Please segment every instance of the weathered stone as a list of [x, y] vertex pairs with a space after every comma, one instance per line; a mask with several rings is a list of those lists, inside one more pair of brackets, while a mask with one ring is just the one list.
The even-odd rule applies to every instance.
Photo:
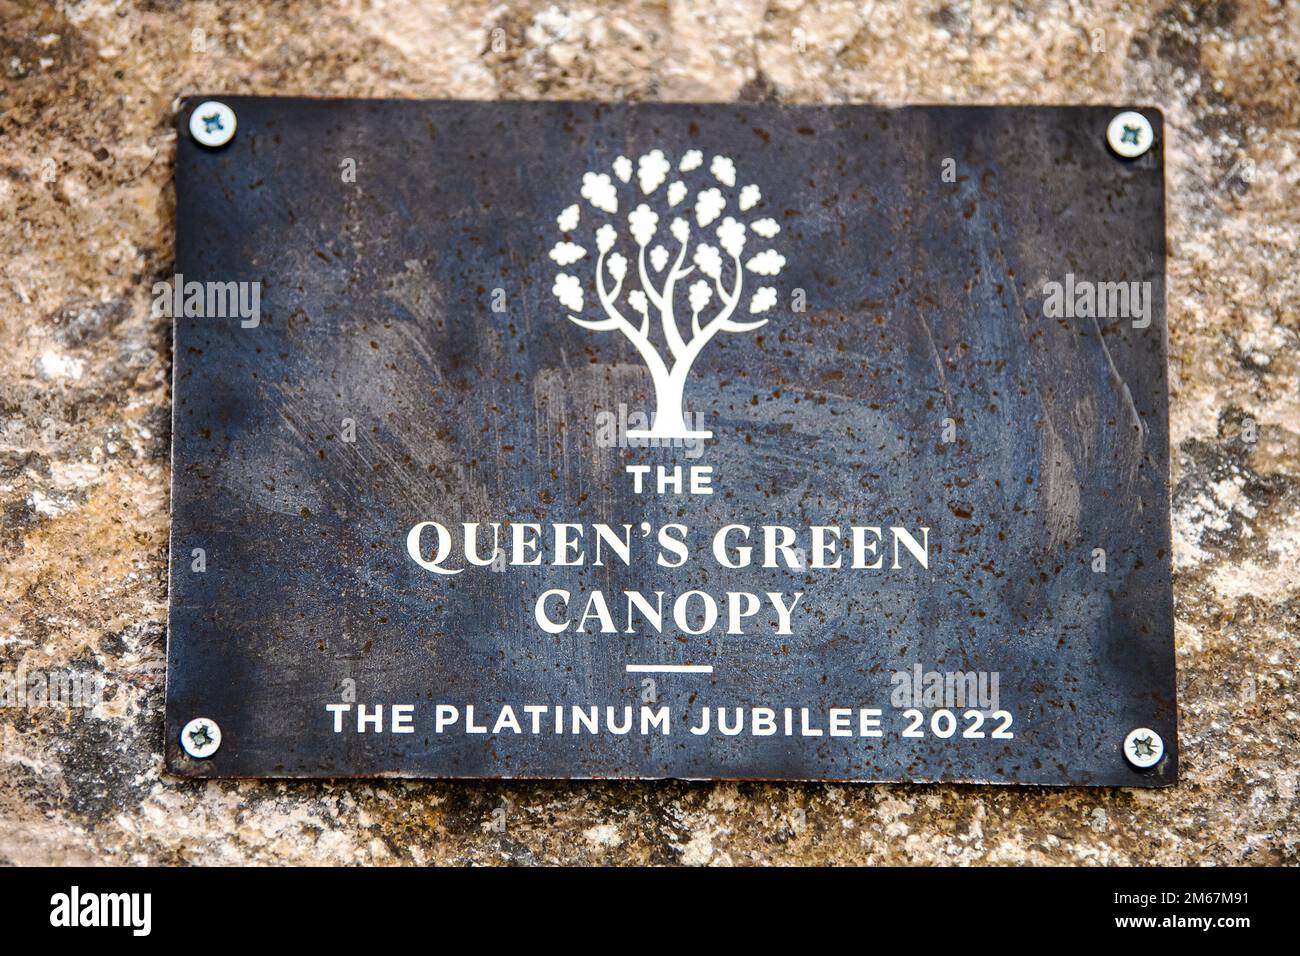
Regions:
[[[1297, 862], [1295, 622], [1300, 615], [1300, 350], [1296, 141], [1300, 106], [1293, 60], [1300, 30], [1294, 10], [1251, 4], [1051, 3], [1035, 10], [950, 4], [895, 9], [882, 5], [638, 3], [613, 18], [596, 5], [384, 4], [355, 17], [307, 3], [275, 8], [85, 3], [55, 7], [0, 3], [0, 60], [5, 98], [0, 147], [0, 256], [0, 658], [7, 669], [98, 668], [108, 679], [104, 702], [89, 714], [45, 709], [0, 709], [0, 860], [7, 862], [347, 862], [948, 863]], [[150, 286], [173, 275], [171, 170], [177, 98], [197, 91], [359, 96], [927, 102], [1109, 102], [1159, 105], [1166, 113], [1172, 472], [1182, 777], [1177, 787], [1160, 791], [994, 790], [965, 787], [638, 784], [196, 783], [161, 776], [169, 419], [169, 320], [150, 316]], [[545, 48], [558, 41], [574, 51], [566, 69]]]

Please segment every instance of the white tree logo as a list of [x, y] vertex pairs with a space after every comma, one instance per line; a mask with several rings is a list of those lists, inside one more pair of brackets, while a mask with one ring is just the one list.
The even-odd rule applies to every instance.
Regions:
[[[758, 237], [754, 245], [765, 244], [781, 231], [777, 221], [762, 213], [762, 193], [753, 183], [736, 191], [736, 169], [732, 159], [718, 154], [705, 169], [702, 152], [689, 149], [677, 163], [677, 176], [668, 182], [673, 167], [662, 149], [654, 149], [637, 159], [634, 173], [633, 162], [623, 155], [612, 163], [612, 173], [588, 171], [583, 175], [580, 196], [586, 203], [588, 219], [602, 224], [583, 223], [583, 203], [570, 205], [556, 217], [561, 236], [549, 256], [559, 267], [552, 290], [576, 325], [595, 331], [618, 330], [631, 342], [650, 371], [657, 401], [651, 430], [630, 430], [629, 438], [653, 439], [711, 438], [713, 432], [689, 430], [683, 415], [684, 385], [697, 356], [719, 332], [749, 332], [766, 324], [767, 318], [741, 321], [732, 317], [741, 304], [745, 271], [759, 277], [777, 277], [787, 260], [773, 248], [752, 249], [748, 260], [742, 260], [750, 231]], [[594, 286], [602, 318], [584, 319], [584, 282], [567, 269], [590, 259], [580, 240], [596, 245]], [[768, 312], [777, 304], [776, 288], [759, 284], [745, 304], [750, 316]], [[665, 354], [652, 343], [652, 313], [659, 317]], [[677, 315], [690, 314], [690, 338], [684, 338]], [[625, 223], [636, 253], [618, 229]], [[692, 228], [699, 228], [699, 238], [692, 250]], [[699, 276], [688, 287], [684, 281], [698, 269]], [[665, 214], [661, 215], [640, 197], [656, 203]], [[630, 274], [629, 258], [635, 259], [635, 275]], [[620, 204], [620, 190], [631, 195]], [[738, 217], [754, 215], [748, 225]], [[711, 229], [717, 245], [709, 242]]]

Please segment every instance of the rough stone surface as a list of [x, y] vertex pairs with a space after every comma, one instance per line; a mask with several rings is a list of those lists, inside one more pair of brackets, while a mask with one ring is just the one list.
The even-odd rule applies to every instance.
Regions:
[[[905, 4], [755, 0], [590, 5], [360, 2], [273, 5], [75, 0], [40, 5], [0, 0], [0, 591], [0, 669], [102, 671], [107, 695], [97, 709], [0, 708], [0, 863], [825, 863], [1298, 863], [1297, 810], [1297, 632], [1300, 620], [1300, 277], [1295, 246], [1300, 229], [1300, 8], [1276, 3]], [[339, 96], [1000, 103], [1146, 103], [1163, 108], [1167, 124], [1171, 416], [1182, 781], [1174, 790], [1056, 790], [905, 786], [185, 782], [161, 775], [168, 508], [169, 322], [150, 317], [150, 285], [172, 273], [174, 117], [181, 95], [226, 92]]]

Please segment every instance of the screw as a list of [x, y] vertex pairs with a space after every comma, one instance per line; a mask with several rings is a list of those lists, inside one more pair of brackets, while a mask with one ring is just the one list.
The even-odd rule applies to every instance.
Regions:
[[1146, 153], [1154, 142], [1154, 134], [1151, 124], [1142, 114], [1130, 110], [1118, 114], [1112, 119], [1107, 128], [1107, 140], [1110, 147], [1117, 155], [1127, 159], [1134, 159]]
[[233, 110], [225, 104], [217, 101], [205, 101], [192, 111], [189, 124], [191, 136], [201, 145], [211, 148], [223, 146], [233, 138], [236, 128], [236, 118]]
[[1160, 762], [1164, 755], [1164, 744], [1160, 735], [1149, 728], [1138, 728], [1131, 731], [1125, 739], [1123, 747], [1125, 759], [1135, 767], [1142, 769], [1151, 767]]
[[206, 718], [195, 718], [187, 723], [180, 734], [180, 742], [187, 755], [197, 759], [209, 758], [220, 748], [222, 736], [219, 726], [213, 720]]

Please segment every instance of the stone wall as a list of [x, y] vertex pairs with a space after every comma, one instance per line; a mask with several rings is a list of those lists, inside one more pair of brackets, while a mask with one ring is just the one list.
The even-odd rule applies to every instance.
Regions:
[[[1295, 247], [1300, 216], [1300, 8], [1266, 3], [862, 3], [789, 0], [591, 5], [366, 2], [272, 5], [81, 0], [40, 4], [0, 1], [0, 667], [102, 671], [107, 695], [94, 711], [0, 708], [0, 863], [826, 863], [1297, 863], [1297, 631], [1300, 626], [1300, 270]], [[161, 774], [170, 418], [168, 320], [150, 318], [149, 286], [172, 273], [174, 117], [181, 96], [207, 92], [332, 96], [916, 103], [1136, 103], [1163, 108], [1167, 127], [1171, 420], [1182, 781], [1174, 790], [1056, 790], [942, 786], [184, 782]]]

